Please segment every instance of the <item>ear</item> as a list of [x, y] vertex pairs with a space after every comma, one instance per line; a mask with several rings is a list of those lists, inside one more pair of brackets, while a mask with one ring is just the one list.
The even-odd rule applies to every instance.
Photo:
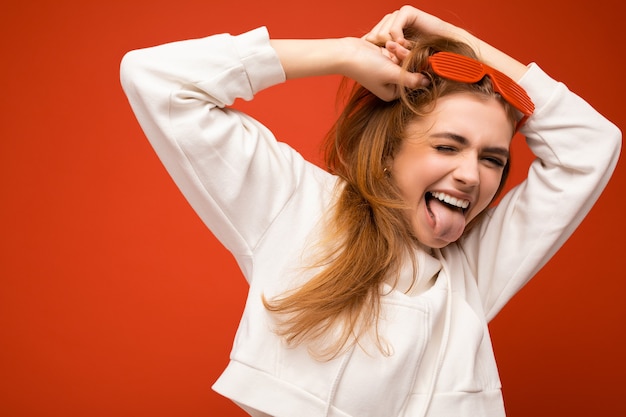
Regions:
[[391, 177], [391, 173], [393, 165], [393, 157], [391, 156], [386, 156], [382, 164], [384, 176], [388, 178]]

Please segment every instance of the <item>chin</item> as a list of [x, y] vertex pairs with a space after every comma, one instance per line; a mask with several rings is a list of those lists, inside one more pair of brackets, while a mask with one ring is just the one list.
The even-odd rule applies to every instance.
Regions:
[[432, 249], [441, 249], [455, 242], [444, 241], [430, 236], [427, 238], [423, 238], [417, 237], [417, 241], [419, 242], [420, 246], [428, 251]]

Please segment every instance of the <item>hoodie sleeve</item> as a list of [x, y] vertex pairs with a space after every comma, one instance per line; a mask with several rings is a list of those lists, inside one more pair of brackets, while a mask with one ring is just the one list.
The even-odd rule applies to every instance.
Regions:
[[608, 182], [616, 165], [621, 147], [621, 133], [617, 127], [607, 120], [582, 99], [568, 90], [564, 84], [554, 81], [535, 64], [531, 64], [529, 70], [520, 82], [534, 101], [536, 110], [523, 129], [528, 145], [536, 157], [530, 167], [527, 179], [504, 196], [498, 206], [490, 210], [483, 222], [468, 234], [460, 243], [460, 248], [476, 279], [487, 317], [490, 321], [514, 294], [522, 288], [546, 263], [572, 234], [592, 207]]
[[285, 75], [275, 52], [270, 45], [267, 29], [261, 28], [236, 36], [221, 34], [201, 39], [187, 40], [129, 52], [124, 56], [121, 66], [122, 85], [137, 118], [154, 149], [179, 188], [196, 212], [221, 242], [238, 258], [249, 256], [271, 223], [294, 192], [303, 161], [300, 155], [284, 144], [277, 142], [269, 130], [250, 117], [227, 107], [239, 98], [249, 100], [260, 90], [284, 81]]

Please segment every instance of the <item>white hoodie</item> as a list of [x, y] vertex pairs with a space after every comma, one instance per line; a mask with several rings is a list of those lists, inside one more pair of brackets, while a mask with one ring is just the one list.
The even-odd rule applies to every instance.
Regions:
[[284, 73], [264, 27], [238, 36], [225, 34], [168, 44], [127, 53], [122, 64], [122, 84], [139, 121], [159, 157], [191, 205], [214, 234], [233, 253], [251, 288], [232, 350], [230, 363], [213, 388], [255, 416], [298, 417], [319, 416], [356, 417], [429, 416], [446, 417], [504, 416], [501, 388], [487, 324], [507, 302], [548, 260], [576, 228], [601, 193], [616, 164], [621, 145], [621, 132], [587, 104], [532, 64], [521, 82], [535, 103], [536, 111], [522, 131], [536, 157], [526, 181], [507, 194], [482, 222], [459, 241], [433, 253], [417, 252], [419, 281], [432, 279], [433, 285], [424, 291], [405, 291], [414, 276], [408, 265], [397, 287], [388, 287], [382, 299], [380, 332], [392, 354], [386, 356], [366, 341], [333, 360], [322, 362], [310, 357], [305, 346], [289, 349], [273, 331], [274, 319], [264, 308], [260, 298], [281, 293], [311, 276], [300, 269], [319, 229], [320, 220], [332, 201], [336, 178], [307, 161], [285, 143], [278, 143], [270, 131], [249, 116], [227, 108], [236, 98], [251, 99], [258, 91], [284, 81]]

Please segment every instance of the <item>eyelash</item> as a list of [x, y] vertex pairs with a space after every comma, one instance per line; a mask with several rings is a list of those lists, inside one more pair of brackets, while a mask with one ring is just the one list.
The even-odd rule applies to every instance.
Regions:
[[457, 149], [451, 146], [442, 145], [438, 145], [434, 147], [437, 151], [444, 152], [453, 152], [457, 150]]
[[[506, 165], [506, 161], [504, 161], [501, 159], [494, 157], [484, 157], [483, 159], [492, 164], [498, 167], [503, 167]], [[455, 147], [446, 145], [436, 145], [435, 148], [437, 151], [447, 153], [455, 152], [458, 150]]]
[[506, 164], [506, 162], [498, 158], [489, 157], [485, 157], [484, 159], [493, 164], [499, 167], [504, 167]]

